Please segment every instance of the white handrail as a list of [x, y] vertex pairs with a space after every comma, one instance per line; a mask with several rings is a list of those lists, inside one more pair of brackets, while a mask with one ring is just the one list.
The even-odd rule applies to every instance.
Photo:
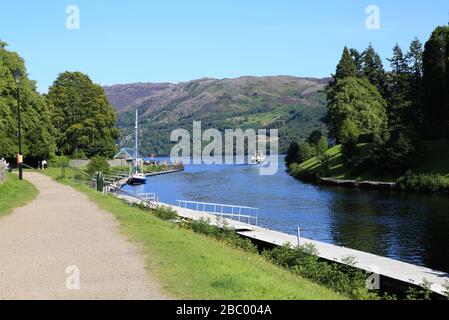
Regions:
[[251, 209], [258, 210], [258, 208], [250, 207], [235, 205], [222, 204], [214, 203], [199, 202], [195, 201], [177, 200], [177, 202], [187, 203], [196, 204], [198, 203], [202, 205], [213, 205], [229, 207], [234, 207], [238, 208]]
[[138, 198], [145, 200], [147, 200], [151, 202], [158, 202], [158, 198], [156, 194], [157, 193], [140, 193], [139, 195], [138, 193]]
[[[257, 226], [258, 222], [259, 209], [251, 207], [243, 206], [231, 205], [211, 203], [192, 201], [181, 200], [177, 200], [178, 206], [187, 209], [208, 213], [222, 217], [226, 217], [237, 218], [240, 223], [242, 218], [247, 220], [248, 224], [251, 224], [251, 221], [254, 220]], [[206, 210], [206, 206], [209, 206], [213, 208], [213, 210]], [[248, 210], [248, 214], [242, 214], [242, 210]], [[232, 212], [225, 212], [224, 208], [228, 208]], [[193, 208], [188, 208], [188, 204], [193, 205]], [[238, 209], [238, 213], [238, 214], [233, 212], [237, 211], [233, 209]]]

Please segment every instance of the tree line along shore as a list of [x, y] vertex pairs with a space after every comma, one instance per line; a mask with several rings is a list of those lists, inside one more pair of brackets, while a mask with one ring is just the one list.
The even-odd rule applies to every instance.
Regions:
[[[22, 152], [25, 163], [34, 165], [45, 159], [52, 159], [56, 156], [66, 156], [74, 158], [85, 159], [97, 156], [111, 158], [116, 151], [116, 141], [119, 137], [119, 130], [115, 127], [116, 121], [115, 110], [110, 106], [102, 86], [96, 84], [86, 75], [80, 72], [62, 72], [50, 87], [47, 94], [41, 94], [37, 91], [36, 82], [28, 77], [24, 61], [16, 52], [8, 51], [6, 42], [0, 41], [0, 90], [2, 94], [0, 98], [0, 155], [11, 163], [15, 163], [14, 159], [18, 149], [17, 134], [18, 130], [17, 113], [17, 97], [16, 90], [18, 85], [20, 90], [21, 125], [22, 139]], [[22, 73], [22, 80], [19, 85], [15, 84], [13, 73], [17, 69]]]
[[286, 158], [286, 162], [289, 172], [298, 179], [315, 182], [322, 181], [352, 180], [356, 181], [371, 180], [382, 182], [394, 182], [396, 187], [403, 190], [445, 193], [449, 191], [449, 98], [449, 26], [438, 26], [424, 45], [416, 37], [411, 43], [406, 53], [397, 43], [393, 48], [392, 57], [388, 59], [390, 70], [386, 71], [379, 55], [371, 44], [363, 52], [345, 47], [332, 79], [326, 90], [328, 108], [326, 118], [327, 132], [314, 131], [307, 140], [293, 142], [290, 146]]

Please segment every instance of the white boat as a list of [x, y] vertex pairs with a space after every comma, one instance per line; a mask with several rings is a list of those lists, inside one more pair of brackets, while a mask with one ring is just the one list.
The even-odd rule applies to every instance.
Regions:
[[136, 110], [135, 134], [134, 141], [134, 157], [132, 166], [130, 172], [130, 176], [128, 180], [128, 184], [133, 185], [141, 185], [146, 183], [146, 179], [145, 175], [141, 172], [139, 172], [139, 162], [141, 162], [138, 158], [138, 111]]
[[146, 183], [146, 178], [144, 174], [140, 173], [134, 173], [133, 176], [132, 174], [128, 180], [128, 184], [133, 185], [141, 185]]
[[266, 162], [266, 158], [261, 151], [256, 151], [254, 155], [252, 156], [251, 160], [251, 164], [262, 164]]

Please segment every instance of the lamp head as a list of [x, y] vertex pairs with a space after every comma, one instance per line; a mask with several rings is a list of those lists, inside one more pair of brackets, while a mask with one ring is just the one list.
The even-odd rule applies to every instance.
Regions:
[[21, 71], [17, 68], [14, 72], [13, 74], [14, 78], [15, 81], [18, 86], [21, 83], [22, 79], [22, 75]]

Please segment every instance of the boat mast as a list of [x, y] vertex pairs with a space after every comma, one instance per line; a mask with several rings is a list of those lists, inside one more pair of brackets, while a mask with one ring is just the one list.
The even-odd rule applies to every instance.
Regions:
[[135, 144], [134, 149], [134, 168], [136, 174], [138, 171], [138, 111], [136, 108], [135, 125], [134, 140]]

